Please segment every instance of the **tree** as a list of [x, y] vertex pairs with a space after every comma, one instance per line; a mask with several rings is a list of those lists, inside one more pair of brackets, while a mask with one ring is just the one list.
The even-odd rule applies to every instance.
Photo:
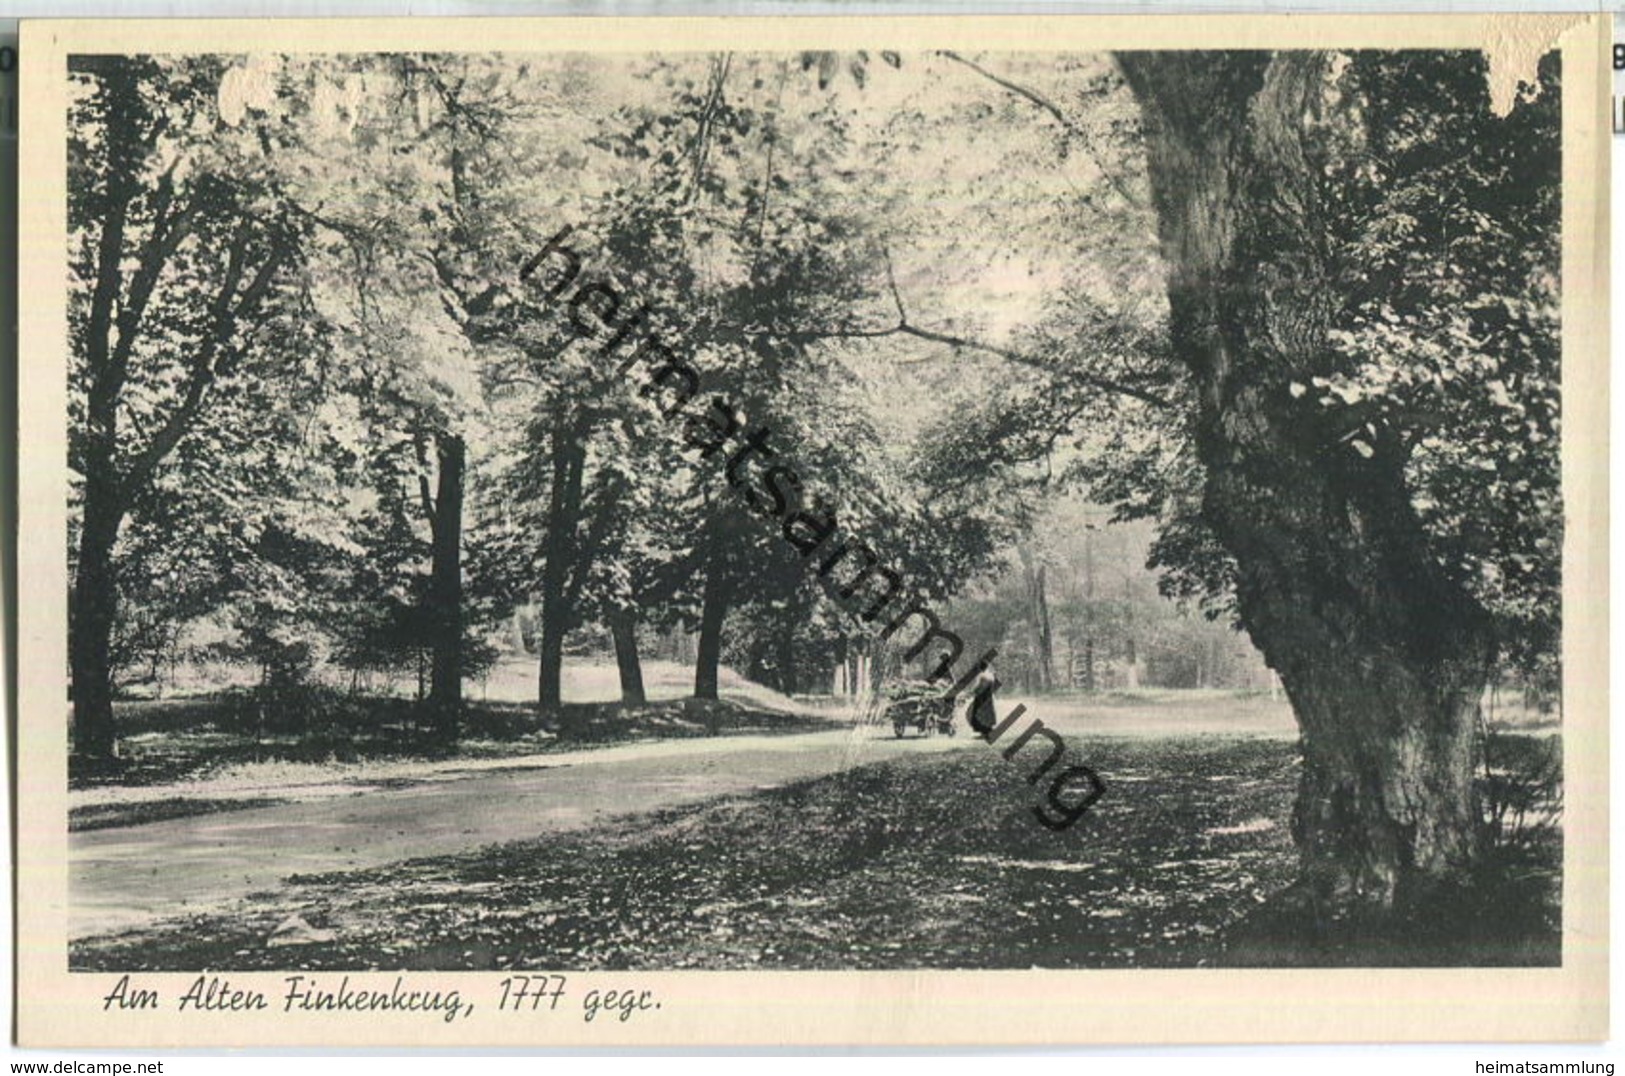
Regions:
[[213, 114], [219, 73], [216, 61], [164, 61], [143, 57], [76, 58], [72, 75], [86, 90], [76, 101], [70, 155], [70, 229], [75, 239], [70, 315], [76, 412], [69, 461], [82, 480], [81, 513], [70, 609], [75, 754], [100, 762], [115, 755], [109, 644], [117, 612], [114, 551], [122, 526], [180, 445], [197, 430], [221, 385], [258, 357], [293, 354], [320, 327], [316, 320], [269, 316], [295, 300], [279, 293], [298, 260], [303, 230], [284, 210], [265, 160], [274, 151], [270, 141], [198, 135], [197, 117]]
[[391, 504], [415, 507], [416, 525], [426, 530], [427, 577], [416, 590], [417, 609], [385, 618], [430, 652], [427, 709], [438, 739], [452, 744], [459, 734], [463, 676], [475, 664], [463, 591], [464, 504], [471, 440], [478, 444], [479, 385], [469, 353], [494, 333], [477, 315], [491, 302], [495, 252], [483, 247], [498, 230], [484, 204], [513, 173], [513, 162], [500, 151], [514, 121], [529, 104], [513, 90], [525, 71], [491, 58], [402, 54], [304, 61], [294, 78], [309, 103], [301, 117], [305, 153], [287, 169], [296, 175], [301, 212], [337, 240], [329, 262], [328, 294], [353, 296], [342, 313], [350, 346], [346, 391], [361, 400], [364, 424], [372, 437], [411, 443], [415, 463], [408, 479], [418, 496]]
[[[916, 336], [1048, 375], [1044, 389], [991, 392], [982, 425], [1004, 431], [983, 456], [1012, 467], [1056, 461], [1059, 439], [1076, 434], [1078, 451], [1060, 459], [1062, 480], [1083, 481], [1122, 518], [1158, 517], [1163, 529], [1152, 552], [1171, 592], [1233, 610], [1285, 682], [1304, 731], [1305, 771], [1294, 827], [1304, 852], [1304, 891], [1328, 914], [1412, 906], [1466, 878], [1480, 847], [1473, 781], [1478, 699], [1499, 641], [1524, 666], [1553, 651], [1561, 516], [1556, 478], [1556, 70], [1551, 56], [1507, 117], [1491, 112], [1481, 54], [1127, 53], [1117, 57], [1142, 121], [1117, 115], [1115, 76], [1084, 73], [1048, 92], [1023, 80], [1052, 77], [1067, 61], [1011, 75], [953, 53], [945, 58], [1000, 88], [1002, 100], [1059, 123], [1061, 159], [1084, 157], [1127, 180], [1078, 190], [1073, 208], [1030, 220], [1028, 234], [1051, 242], [1056, 219], [1071, 220], [1079, 267], [1070, 294], [1009, 344], [917, 328], [891, 282], [898, 323], [855, 336]], [[1101, 257], [1135, 249], [1142, 159], [1148, 171], [1169, 305], [1165, 325], [1090, 267]], [[1142, 268], [1130, 254], [1118, 275], [1133, 282]]]
[[[827, 314], [853, 293], [852, 245], [820, 241], [857, 230], [794, 181], [814, 174], [845, 136], [835, 114], [788, 118], [782, 104], [789, 64], [774, 57], [707, 57], [703, 80], [692, 77], [690, 65], [657, 64], [648, 75], [661, 81], [671, 98], [658, 107], [630, 111], [593, 140], [620, 160], [639, 164], [638, 173], [597, 209], [604, 250], [621, 276], [636, 279], [650, 307], [680, 309], [664, 335], [705, 370], [706, 396], [686, 411], [730, 412], [739, 426], [771, 433], [774, 443], [761, 456], [805, 461], [828, 437], [839, 442], [842, 422], [828, 396], [841, 394], [836, 359], [795, 333], [809, 319]], [[684, 616], [698, 629], [694, 696], [715, 700], [728, 618], [746, 604], [792, 616], [801, 582], [793, 569], [794, 551], [743, 504], [740, 475], [722, 473], [726, 452], [705, 419], [656, 417], [645, 403], [638, 417], [658, 450], [681, 455], [681, 487], [666, 505], [689, 522], [687, 546], [672, 558], [698, 586], [666, 587], [663, 596], [686, 605]], [[854, 478], [855, 458], [825, 450], [825, 497]]]
[[424, 479], [423, 501], [432, 532], [431, 574], [425, 605], [434, 640], [430, 693], [431, 721], [439, 739], [450, 744], [458, 737], [462, 700], [462, 679], [464, 671], [461, 547], [465, 449], [462, 437], [444, 430], [436, 435], [436, 491], [431, 499]]
[[1350, 55], [1332, 80], [1332, 92], [1361, 109], [1363, 124], [1332, 126], [1325, 157], [1334, 191], [1333, 238], [1343, 264], [1353, 266], [1351, 313], [1332, 338], [1352, 369], [1304, 387], [1356, 437], [1369, 426], [1392, 429], [1409, 447], [1406, 470], [1416, 508], [1445, 570], [1480, 601], [1493, 618], [1500, 657], [1529, 689], [1550, 699], [1558, 691], [1562, 543], [1559, 302], [1561, 157], [1557, 55], [1550, 55], [1505, 117], [1486, 107], [1484, 59], [1478, 54], [1361, 52]]
[[[1426, 903], [1465, 881], [1482, 848], [1474, 769], [1479, 749], [1479, 702], [1495, 652], [1494, 623], [1482, 604], [1444, 564], [1414, 501], [1411, 428], [1363, 408], [1357, 422], [1307, 389], [1359, 375], [1359, 362], [1334, 335], [1345, 327], [1362, 260], [1340, 261], [1338, 185], [1326, 169], [1338, 133], [1360, 123], [1352, 98], [1332, 91], [1333, 58], [1325, 53], [1123, 53], [1118, 59], [1144, 110], [1147, 154], [1168, 277], [1173, 350], [1195, 385], [1194, 443], [1201, 470], [1200, 519], [1232, 562], [1238, 616], [1281, 679], [1302, 729], [1304, 768], [1294, 815], [1306, 893], [1322, 912], [1385, 914]], [[1460, 110], [1493, 128], [1481, 80], [1475, 95], [1434, 82], [1409, 87], [1435, 115]], [[1500, 268], [1503, 285], [1531, 272], [1525, 264]]]

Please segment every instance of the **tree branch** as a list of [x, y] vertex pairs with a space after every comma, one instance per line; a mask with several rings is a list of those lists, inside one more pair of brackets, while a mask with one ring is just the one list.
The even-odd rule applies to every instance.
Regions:
[[368, 228], [362, 225], [328, 216], [322, 213], [322, 207], [326, 202], [320, 203], [314, 208], [308, 208], [291, 199], [283, 199], [283, 204], [297, 214], [318, 225], [334, 232], [352, 244], [372, 242], [377, 229]]
[[438, 519], [427, 471], [429, 466], [427, 452], [427, 447], [423, 436], [415, 435], [413, 439], [414, 449], [418, 462], [417, 477], [421, 502], [424, 514], [430, 525], [432, 534], [438, 529]]
[[216, 362], [235, 330], [237, 322], [259, 302], [290, 252], [289, 245], [278, 245], [261, 265], [247, 287], [238, 292], [244, 274], [249, 239], [245, 229], [240, 232], [230, 251], [224, 280], [211, 307], [213, 327], [194, 355], [182, 399], [143, 451], [136, 456], [126, 471], [122, 487], [127, 492], [141, 489], [157, 468], [191, 428], [202, 405], [207, 388], [223, 373], [229, 372], [233, 353]]
[[417, 476], [418, 480], [420, 498], [425, 517], [430, 525], [432, 534], [438, 527], [437, 515], [434, 505], [431, 489], [428, 477], [420, 470]]
[[87, 414], [91, 433], [106, 438], [110, 446], [115, 435], [117, 400], [121, 380], [111, 376], [113, 359], [113, 311], [119, 296], [122, 274], [120, 270], [129, 205], [135, 195], [134, 184], [127, 179], [110, 177], [108, 181], [108, 202], [97, 243], [96, 282], [92, 293], [85, 334], [86, 362], [91, 376], [87, 396]]
[[762, 201], [758, 217], [756, 238], [758, 259], [762, 251], [769, 206], [771, 200], [775, 149], [779, 139], [778, 123], [782, 113], [782, 99], [789, 72], [789, 63], [786, 59], [781, 61], [773, 111], [765, 126], [764, 134], [767, 146], [766, 161], [762, 189]]
[[623, 489], [619, 481], [612, 481], [599, 497], [585, 531], [584, 539], [578, 539], [576, 546], [572, 552], [571, 563], [565, 588], [569, 607], [573, 609], [577, 606], [580, 596], [591, 570], [592, 560], [608, 532], [610, 524], [614, 521]]
[[895, 277], [893, 264], [889, 254], [889, 250], [883, 250], [883, 257], [888, 287], [892, 296], [898, 315], [898, 321], [900, 326], [907, 324], [907, 315]]
[[[799, 340], [838, 339], [873, 339], [903, 335], [960, 349], [978, 351], [996, 356], [1017, 364], [1052, 374], [1065, 374], [1078, 383], [1116, 394], [1130, 397], [1153, 406], [1166, 409], [1172, 406], [1168, 400], [1148, 390], [1120, 381], [1081, 371], [1058, 369], [1052, 364], [1011, 349], [918, 327], [910, 323], [895, 275], [889, 251], [882, 251], [887, 283], [898, 317], [897, 324], [884, 329], [834, 329], [807, 331], [780, 331], [780, 335]], [[742, 326], [725, 326], [733, 331], [751, 335], [765, 335], [776, 330], [750, 328]]]
[[717, 108], [721, 102], [725, 81], [731, 68], [732, 52], [714, 61], [712, 83], [708, 97], [698, 121], [694, 138], [679, 160], [693, 155], [690, 184], [684, 198], [685, 203], [695, 200], [708, 156], [712, 121]]
[[1130, 397], [1159, 408], [1172, 407], [1168, 400], [1150, 391], [1118, 381], [1078, 371], [1058, 370], [1054, 365], [1014, 350], [903, 324], [898, 326], [898, 332], [925, 340], [945, 344], [952, 347], [979, 351], [1000, 357], [1017, 364], [1050, 373], [1063, 373], [1081, 383], [1106, 391]]
[[1095, 153], [1090, 139], [1057, 105], [1037, 92], [998, 75], [952, 50], [939, 50], [939, 54], [966, 67], [1011, 93], [1024, 99], [1040, 108], [1060, 123], [1066, 134], [1076, 139], [1089, 159], [1101, 173], [1116, 193], [1135, 209], [1145, 209], [1145, 203], [1130, 191], [1114, 173], [1105, 167]]
[[157, 282], [167, 261], [189, 232], [190, 220], [197, 210], [194, 202], [172, 219], [174, 165], [161, 177], [154, 195], [153, 221], [147, 241], [142, 248], [126, 301], [122, 303], [117, 320], [117, 338], [106, 366], [106, 391], [115, 398], [121, 390], [128, 373], [129, 360], [140, 331], [140, 324]]

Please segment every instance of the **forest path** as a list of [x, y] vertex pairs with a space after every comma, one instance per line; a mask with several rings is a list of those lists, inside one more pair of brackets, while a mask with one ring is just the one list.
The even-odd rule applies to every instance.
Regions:
[[412, 858], [461, 852], [484, 845], [585, 827], [600, 820], [685, 805], [718, 796], [776, 787], [856, 766], [926, 751], [958, 749], [979, 744], [970, 736], [894, 739], [890, 730], [872, 727], [777, 736], [744, 735], [659, 741], [503, 760], [501, 767], [449, 768], [435, 778], [398, 787], [360, 789], [348, 795], [73, 833], [69, 838], [70, 938], [121, 931], [160, 918], [219, 909], [225, 902], [277, 887], [288, 875], [368, 868]]
[[[784, 735], [738, 735], [643, 742], [501, 760], [451, 760], [411, 779], [321, 794], [296, 802], [73, 833], [69, 837], [70, 938], [122, 931], [160, 918], [215, 910], [248, 894], [275, 889], [290, 875], [359, 869], [585, 827], [599, 821], [690, 804], [718, 796], [759, 791], [920, 752], [986, 748], [961, 725], [960, 736], [895, 739], [888, 725]], [[1296, 731], [1287, 705], [1265, 699], [1189, 692], [1106, 703], [1062, 696], [1000, 699], [1001, 715], [1019, 701], [1029, 707], [1022, 723], [1037, 717], [1064, 735], [1148, 738], [1209, 733], [1292, 738]]]

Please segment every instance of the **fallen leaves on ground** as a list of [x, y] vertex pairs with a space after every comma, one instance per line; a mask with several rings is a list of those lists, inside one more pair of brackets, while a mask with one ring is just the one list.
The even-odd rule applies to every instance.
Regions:
[[[1091, 740], [1071, 744], [1104, 779], [1109, 791], [1072, 829], [1054, 833], [1032, 817], [1044, 791], [994, 750], [975, 748], [868, 765], [819, 779], [600, 825], [592, 829], [360, 871], [294, 877], [277, 893], [253, 896], [229, 914], [198, 916], [70, 947], [75, 970], [323, 969], [1027, 968], [1197, 967], [1225, 964], [1224, 935], [1291, 884], [1297, 860], [1287, 827], [1299, 759], [1290, 742], [1205, 737], [1163, 741]], [[294, 915], [313, 929], [307, 944], [267, 947], [264, 940]]]

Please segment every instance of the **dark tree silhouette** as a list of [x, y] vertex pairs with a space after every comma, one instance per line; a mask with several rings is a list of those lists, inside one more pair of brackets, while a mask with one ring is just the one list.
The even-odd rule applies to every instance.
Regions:
[[1328, 256], [1328, 224], [1313, 127], [1324, 100], [1326, 56], [1313, 53], [1125, 53], [1118, 58], [1144, 110], [1149, 166], [1166, 262], [1174, 349], [1195, 382], [1197, 451], [1206, 471], [1201, 514], [1237, 565], [1236, 596], [1240, 618], [1283, 682], [1302, 730], [1304, 763], [1294, 820], [1308, 894], [1324, 911], [1389, 910], [1427, 899], [1462, 878], [1479, 852], [1479, 816], [1473, 777], [1479, 746], [1479, 703], [1494, 652], [1490, 620], [1478, 602], [1440, 568], [1404, 480], [1405, 450], [1398, 437], [1375, 436], [1368, 452], [1350, 451], [1332, 418], [1290, 387], [1336, 371], [1338, 358], [1327, 337], [1344, 297]]

